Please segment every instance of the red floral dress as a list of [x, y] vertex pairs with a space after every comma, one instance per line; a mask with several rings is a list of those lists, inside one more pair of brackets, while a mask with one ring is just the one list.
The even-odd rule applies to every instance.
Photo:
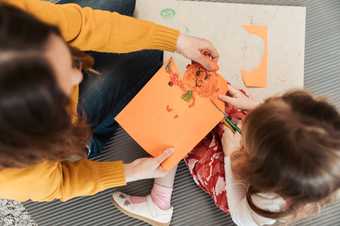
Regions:
[[[217, 207], [227, 214], [228, 211], [227, 195], [225, 189], [226, 185], [225, 181], [224, 158], [224, 154], [222, 148], [221, 140], [223, 133], [223, 125], [224, 124], [220, 123], [192, 150], [184, 160], [187, 165], [195, 183], [204, 191], [208, 193], [212, 198]], [[235, 123], [241, 120], [246, 116], [246, 112], [235, 108], [235, 107], [228, 105], [225, 110]]]

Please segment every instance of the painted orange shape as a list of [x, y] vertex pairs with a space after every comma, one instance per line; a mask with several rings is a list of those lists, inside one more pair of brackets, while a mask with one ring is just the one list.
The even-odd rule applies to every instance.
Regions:
[[[226, 82], [222, 76], [216, 72], [210, 72], [206, 70], [203, 66], [197, 63], [193, 62], [187, 66], [182, 80], [178, 78], [176, 84], [182, 89], [184, 93], [190, 90], [193, 93], [190, 105], [187, 106], [192, 107], [195, 105], [195, 96], [210, 98], [222, 110], [224, 107], [224, 103], [220, 102], [218, 96], [227, 92], [227, 87]], [[170, 72], [170, 82], [173, 80], [172, 75], [173, 73]]]
[[173, 110], [168, 104], [166, 107], [167, 112], [171, 112]]
[[259, 37], [263, 40], [264, 50], [262, 60], [260, 64], [254, 69], [250, 71], [248, 70], [241, 69], [241, 73], [242, 79], [244, 83], [247, 87], [250, 87], [263, 88], [267, 86], [268, 63], [269, 54], [268, 43], [268, 30], [266, 26], [256, 25], [251, 25], [253, 24], [249, 25], [243, 25], [243, 27], [246, 31]]

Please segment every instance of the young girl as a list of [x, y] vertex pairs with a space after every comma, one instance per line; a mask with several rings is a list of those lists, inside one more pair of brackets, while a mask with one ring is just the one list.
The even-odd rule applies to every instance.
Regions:
[[[215, 202], [223, 211], [229, 212], [234, 222], [240, 226], [269, 225], [282, 222], [286, 223], [309, 215], [318, 211], [320, 206], [330, 201], [340, 187], [340, 116], [335, 108], [320, 98], [316, 98], [306, 92], [301, 90], [289, 92], [281, 96], [269, 98], [263, 104], [258, 104], [242, 92], [230, 87], [230, 96], [222, 96], [221, 99], [237, 108], [248, 111], [248, 116], [243, 120], [242, 135], [237, 133], [233, 134], [227, 127], [220, 139], [210, 144], [214, 152], [211, 156], [215, 157], [224, 152], [224, 161], [216, 161], [208, 167], [212, 172], [208, 175], [202, 174], [194, 179], [197, 184], [215, 198], [219, 194], [225, 194], [225, 203]], [[154, 209], [170, 208], [171, 186], [167, 187], [159, 184], [155, 184], [150, 197], [137, 199], [120, 193], [114, 193], [113, 198], [115, 203], [128, 214], [150, 222], [157, 222], [166, 225], [170, 222], [160, 221], [165, 216], [159, 217]], [[202, 164], [206, 159], [196, 154], [202, 150], [202, 142], [192, 151], [186, 160], [192, 173], [198, 164]], [[225, 175], [225, 181], [219, 179], [211, 181], [217, 175]], [[195, 173], [201, 173], [200, 169], [205, 167], [200, 167]], [[221, 165], [225, 172], [220, 173]], [[172, 179], [173, 175], [167, 177]], [[206, 154], [210, 151], [206, 149]]]

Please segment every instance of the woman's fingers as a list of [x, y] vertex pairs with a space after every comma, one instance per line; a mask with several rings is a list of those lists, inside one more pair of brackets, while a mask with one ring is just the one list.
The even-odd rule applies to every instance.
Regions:
[[219, 54], [217, 50], [212, 44], [211, 42], [203, 40], [206, 46], [204, 49], [200, 49], [200, 59], [202, 62], [202, 63], [206, 64], [206, 66], [205, 68], [210, 71], [217, 71], [219, 68], [218, 64]]
[[200, 49], [200, 51], [204, 56], [208, 56], [211, 60], [213, 60], [217, 62], [219, 58], [219, 54], [217, 50], [210, 41], [204, 40], [203, 40], [205, 45], [207, 45], [204, 48]]
[[214, 60], [207, 56], [201, 55], [197, 58], [196, 62], [197, 62], [203, 66], [203, 67], [209, 71], [216, 71], [220, 68], [219, 67], [216, 60]]
[[164, 151], [160, 156], [156, 157], [143, 158], [137, 159], [131, 163], [125, 164], [124, 167], [124, 171], [127, 183], [128, 182], [130, 182], [143, 179], [154, 178], [165, 176], [168, 172], [160, 168], [161, 163], [173, 154], [173, 149], [169, 148]]
[[169, 148], [167, 149], [159, 156], [154, 158], [156, 162], [157, 166], [157, 167], [164, 161], [168, 158], [174, 153], [174, 149], [173, 148]]
[[178, 38], [177, 43], [177, 47], [176, 51], [186, 57], [194, 61], [199, 63], [209, 71], [214, 71], [218, 70], [218, 65], [217, 63], [219, 56], [218, 52], [211, 42], [207, 40], [183, 34], [181, 34]]

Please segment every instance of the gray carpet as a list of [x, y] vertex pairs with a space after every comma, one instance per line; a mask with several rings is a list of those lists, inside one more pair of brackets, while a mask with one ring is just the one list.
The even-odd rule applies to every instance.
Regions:
[[22, 204], [22, 203], [16, 201], [10, 200], [0, 200], [0, 225], [3, 226], [37, 226], [37, 225], [31, 218], [27, 211]]
[[[298, 0], [257, 0], [234, 0], [220, 2], [249, 3], [287, 5], [303, 5], [307, 7], [306, 42], [305, 75], [305, 87], [316, 94], [327, 96], [340, 109], [340, 0], [310, 0], [306, 1]], [[41, 226], [102, 226], [141, 226], [145, 224], [127, 217], [112, 206], [110, 196], [113, 190], [107, 190], [94, 196], [74, 199], [66, 203], [57, 202], [47, 203], [38, 203], [28, 202], [24, 204], [36, 222]], [[172, 225], [179, 226], [208, 226], [233, 225], [231, 219], [216, 208], [208, 196], [195, 186], [183, 162], [179, 167], [176, 178], [173, 202], [175, 210]], [[114, 138], [100, 157], [99, 160], [123, 159], [127, 161], [145, 154], [124, 132], [119, 130]], [[340, 210], [340, 203], [336, 203], [324, 209], [321, 215], [300, 222], [295, 225], [312, 226], [340, 226], [340, 218], [338, 214]], [[142, 195], [147, 193], [151, 187], [151, 181], [137, 182], [120, 189], [129, 193]]]

